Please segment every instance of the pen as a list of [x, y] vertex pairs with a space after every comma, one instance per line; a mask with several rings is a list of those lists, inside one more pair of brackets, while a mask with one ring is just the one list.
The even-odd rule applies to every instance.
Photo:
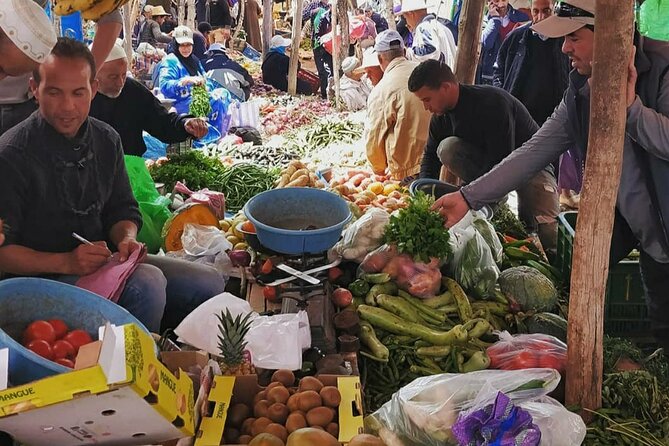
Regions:
[[83, 243], [89, 245], [93, 245], [93, 243], [81, 236], [74, 232], [73, 231], [72, 235], [74, 238]]

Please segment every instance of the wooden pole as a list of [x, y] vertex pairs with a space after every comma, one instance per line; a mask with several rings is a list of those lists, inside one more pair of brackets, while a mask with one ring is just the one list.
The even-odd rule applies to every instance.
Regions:
[[475, 79], [477, 65], [479, 60], [480, 40], [482, 28], [483, 12], [486, 0], [467, 0], [463, 2], [459, 26], [459, 35], [455, 71], [456, 76], [459, 82], [465, 84], [473, 84]]
[[294, 0], [294, 12], [292, 26], [292, 36], [291, 55], [289, 64], [288, 81], [288, 93], [292, 95], [297, 95], [297, 74], [300, 57], [300, 47], [302, 32], [302, 20], [303, 0]]
[[262, 42], [262, 47], [263, 61], [269, 52], [270, 41], [273, 36], [273, 0], [264, 0], [262, 5], [263, 9]]
[[[603, 334], [605, 290], [608, 276], [610, 241], [622, 162], [626, 120], [626, 98], [628, 67], [631, 51], [633, 32], [633, 0], [596, 0], [596, 26], [590, 111], [588, 151], [573, 253], [569, 312], [566, 405], [576, 405], [584, 409], [595, 410], [601, 407], [601, 396], [603, 373]], [[591, 414], [583, 411], [584, 418], [588, 419]]]
[[394, 30], [396, 30], [396, 22], [395, 22], [393, 10], [394, 6], [394, 1], [392, 0], [385, 0], [384, 14], [386, 19], [388, 23], [389, 29]]
[[335, 96], [334, 101], [336, 110], [340, 108], [340, 95], [339, 89], [341, 60], [340, 57], [340, 49], [337, 37], [338, 35], [339, 7], [339, 2], [335, 0], [331, 10], [332, 22], [333, 44], [332, 50], [333, 68], [334, 74], [333, 72], [334, 90]]
[[126, 3], [122, 8], [123, 26], [123, 32], [124, 38], [123, 45], [126, 55], [129, 66], [132, 66], [133, 50], [132, 46], [133, 20], [132, 8], [137, 6], [135, 1]]

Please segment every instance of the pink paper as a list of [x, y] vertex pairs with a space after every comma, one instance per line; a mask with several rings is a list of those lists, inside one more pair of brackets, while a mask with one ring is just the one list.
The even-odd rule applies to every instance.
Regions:
[[125, 287], [127, 280], [146, 256], [146, 248], [142, 246], [142, 249], [137, 250], [132, 253], [125, 262], [120, 262], [120, 256], [118, 252], [114, 254], [108, 263], [95, 272], [86, 276], [81, 276], [75, 285], [79, 287], [97, 294], [116, 303], [119, 299]]

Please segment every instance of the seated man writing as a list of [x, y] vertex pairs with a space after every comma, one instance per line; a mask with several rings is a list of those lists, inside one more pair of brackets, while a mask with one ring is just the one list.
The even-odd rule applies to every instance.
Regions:
[[[88, 116], [91, 102], [97, 90], [95, 63], [92, 55], [86, 46], [72, 39], [60, 38], [51, 53], [33, 74], [31, 88], [40, 108], [27, 119], [0, 137], [0, 216], [6, 222], [5, 243], [0, 249], [0, 271], [12, 275], [45, 277], [73, 284], [82, 276], [91, 274], [107, 263], [114, 249], [118, 251], [122, 262], [142, 246], [135, 240], [142, 223], [137, 203], [133, 197], [125, 168], [120, 137], [109, 125]], [[174, 327], [198, 305], [224, 290], [224, 282], [218, 272], [213, 268], [165, 258], [149, 257], [129, 278], [118, 302], [152, 331]], [[76, 232], [94, 244], [82, 244], [72, 236]]]

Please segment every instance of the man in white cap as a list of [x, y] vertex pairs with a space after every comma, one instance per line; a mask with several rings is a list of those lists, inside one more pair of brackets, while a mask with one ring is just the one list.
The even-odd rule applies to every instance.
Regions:
[[56, 42], [56, 35], [50, 22], [44, 10], [33, 1], [19, 0], [0, 0], [0, 135], [29, 116], [38, 107], [28, 92], [28, 81], [31, 73], [47, 56]]
[[98, 91], [91, 104], [90, 116], [107, 123], [119, 133], [125, 155], [142, 156], [147, 149], [141, 132], [145, 131], [165, 143], [184, 142], [189, 136], [200, 138], [207, 134], [208, 127], [204, 120], [187, 115], [180, 115], [168, 112], [154, 95], [143, 84], [127, 76], [128, 66], [126, 53], [121, 45], [117, 42], [98, 73]]
[[[270, 50], [261, 67], [263, 83], [270, 85], [284, 92], [288, 92], [288, 76], [290, 57], [287, 53], [291, 44], [291, 40], [278, 35], [272, 37], [270, 44]], [[312, 89], [308, 83], [298, 78], [297, 81], [297, 93], [302, 94], [312, 94]]]
[[378, 56], [374, 48], [371, 47], [366, 49], [363, 53], [363, 59], [361, 67], [364, 71], [366, 76], [371, 83], [373, 87], [379, 83], [383, 77], [383, 71], [381, 68], [379, 61]]
[[140, 29], [138, 42], [143, 43], [145, 42], [155, 47], [157, 42], [167, 44], [172, 41], [172, 37], [162, 32], [160, 26], [169, 14], [164, 9], [162, 6], [152, 7], [154, 6], [147, 5], [144, 10], [144, 14], [146, 18]]
[[373, 87], [370, 82], [366, 77], [363, 70], [358, 68], [360, 61], [355, 57], [347, 57], [342, 63], [341, 67], [344, 74], [340, 82], [340, 96], [346, 108], [352, 111], [357, 111], [365, 108], [370, 93]]
[[[651, 332], [662, 347], [669, 351], [669, 296], [666, 291], [669, 287], [669, 201], [665, 195], [669, 187], [669, 114], [669, 43], [646, 39], [636, 34], [636, 51], [630, 57], [627, 80], [627, 121], [623, 151], [624, 155], [616, 206], [616, 214], [612, 237], [610, 260], [612, 265], [626, 256], [636, 246], [640, 251], [640, 268], [648, 305]], [[470, 208], [477, 209], [498, 199], [539, 171], [567, 149], [573, 149], [576, 168], [582, 168], [588, 149], [590, 94], [589, 78], [592, 74], [594, 34], [596, 28], [595, 0], [570, 0], [566, 2], [556, 2], [553, 16], [533, 26], [536, 32], [551, 38], [564, 37], [563, 51], [568, 55], [574, 69], [570, 75], [569, 86], [563, 100], [552, 115], [533, 137], [487, 174], [453, 194], [438, 199], [434, 207], [442, 213], [450, 226], [458, 222]]]
[[403, 40], [399, 33], [393, 30], [387, 30], [377, 35], [374, 48], [377, 52], [380, 66], [384, 73], [383, 77], [371, 92], [368, 102], [368, 113], [366, 147], [367, 158], [375, 174], [383, 175], [387, 169], [393, 179], [408, 182], [420, 171], [420, 165], [427, 138], [430, 119], [430, 113], [424, 109], [420, 100], [409, 91], [407, 84], [410, 74], [418, 63], [407, 60], [405, 56], [406, 52]]
[[450, 66], [454, 66], [456, 54], [456, 45], [452, 32], [433, 14], [428, 14], [428, 9], [434, 5], [428, 5], [427, 0], [403, 0], [401, 7], [400, 14], [405, 17], [407, 24], [413, 35], [413, 42], [408, 56], [410, 60], [422, 61], [430, 59], [438, 60], [445, 63]]

